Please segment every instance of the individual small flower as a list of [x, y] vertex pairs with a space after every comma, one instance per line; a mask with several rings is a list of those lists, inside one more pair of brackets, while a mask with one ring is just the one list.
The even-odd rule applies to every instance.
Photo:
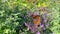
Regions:
[[45, 20], [44, 18], [44, 22], [47, 22], [46, 18]]
[[36, 32], [37, 30], [38, 29], [34, 26], [32, 26], [31, 29], [32, 32]]
[[36, 34], [40, 34], [39, 30]]
[[45, 26], [43, 29], [44, 30], [46, 30]]
[[39, 28], [37, 27], [39, 26], [35, 25], [36, 28]]
[[44, 24], [40, 24], [40, 25], [43, 29], [44, 25]]
[[47, 16], [49, 15], [45, 14], [41, 17], [43, 17], [43, 21], [44, 23], [47, 22]]
[[44, 24], [46, 21], [47, 23], [47, 19], [44, 15], [43, 17], [44, 21], [43, 19]]
[[24, 19], [26, 19], [26, 16], [24, 16]]
[[25, 23], [25, 26], [29, 26], [29, 24], [27, 23]]

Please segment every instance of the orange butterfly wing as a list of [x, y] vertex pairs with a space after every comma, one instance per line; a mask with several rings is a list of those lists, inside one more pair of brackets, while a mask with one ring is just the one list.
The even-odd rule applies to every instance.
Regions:
[[32, 15], [33, 19], [34, 25], [40, 25], [41, 21], [41, 19], [39, 15]]

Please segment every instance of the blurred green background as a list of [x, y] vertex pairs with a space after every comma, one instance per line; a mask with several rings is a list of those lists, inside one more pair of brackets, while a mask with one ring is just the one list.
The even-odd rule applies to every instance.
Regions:
[[[27, 1], [27, 0], [0, 0], [0, 34], [16, 34], [16, 31], [15, 28], [18, 26], [21, 25], [21, 27], [23, 27], [23, 28], [25, 30], [26, 28], [23, 26], [22, 25], [24, 23], [25, 20], [23, 19], [23, 15], [27, 16], [26, 13], [30, 10], [32, 11], [35, 11], [36, 9], [34, 9], [36, 7], [36, 8], [39, 8], [40, 6], [43, 6], [43, 7], [48, 7], [49, 9], [51, 9], [52, 12], [51, 13], [53, 14], [53, 18], [52, 21], [50, 22], [51, 26], [50, 26], [50, 30], [55, 33], [54, 34], [60, 34], [60, 0], [37, 0], [33, 2], [33, 0]], [[28, 33], [28, 32], [24, 32], [25, 34], [28, 34], [31, 33], [31, 32]], [[38, 2], [36, 3], [36, 2]], [[22, 15], [22, 14], [24, 14]], [[34, 4], [35, 4], [35, 5]]]

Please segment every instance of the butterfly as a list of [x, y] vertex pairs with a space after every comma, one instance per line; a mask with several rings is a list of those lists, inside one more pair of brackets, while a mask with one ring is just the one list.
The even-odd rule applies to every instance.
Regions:
[[41, 24], [42, 19], [40, 15], [39, 16], [39, 12], [28, 12], [28, 14], [31, 18], [32, 17], [33, 24], [38, 26], [39, 25]]
[[33, 18], [34, 25], [38, 25], [36, 26], [40, 25], [41, 21], [41, 19], [40, 15], [36, 15], [32, 14], [32, 18]]

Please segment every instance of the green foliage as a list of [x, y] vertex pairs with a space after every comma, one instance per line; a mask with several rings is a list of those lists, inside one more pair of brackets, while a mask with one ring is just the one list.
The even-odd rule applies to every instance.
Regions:
[[[39, 8], [40, 6], [49, 7], [49, 9], [51, 9], [52, 12], [51, 12], [53, 16], [53, 18], [52, 21], [50, 22], [50, 30], [52, 30], [55, 34], [60, 34], [60, 3], [59, 4], [60, 0], [38, 0], [38, 3], [35, 6], [34, 3], [29, 3], [26, 0], [0, 0], [0, 34], [16, 34], [16, 30], [15, 29], [18, 26], [21, 25], [21, 27], [23, 27], [24, 30], [26, 30], [26, 28], [23, 25], [24, 23], [26, 21], [24, 20], [24, 16], [27, 16], [28, 17], [27, 15], [28, 10], [31, 10], [32, 11], [36, 10], [36, 8]], [[28, 32], [24, 32], [26, 34], [32, 33], [30, 32], [28, 33]], [[28, 18], [27, 18], [27, 21], [28, 21]], [[35, 7], [37, 7], [35, 8]], [[33, 8], [33, 9], [32, 8]], [[31, 9], [32, 9], [32, 10]]]

